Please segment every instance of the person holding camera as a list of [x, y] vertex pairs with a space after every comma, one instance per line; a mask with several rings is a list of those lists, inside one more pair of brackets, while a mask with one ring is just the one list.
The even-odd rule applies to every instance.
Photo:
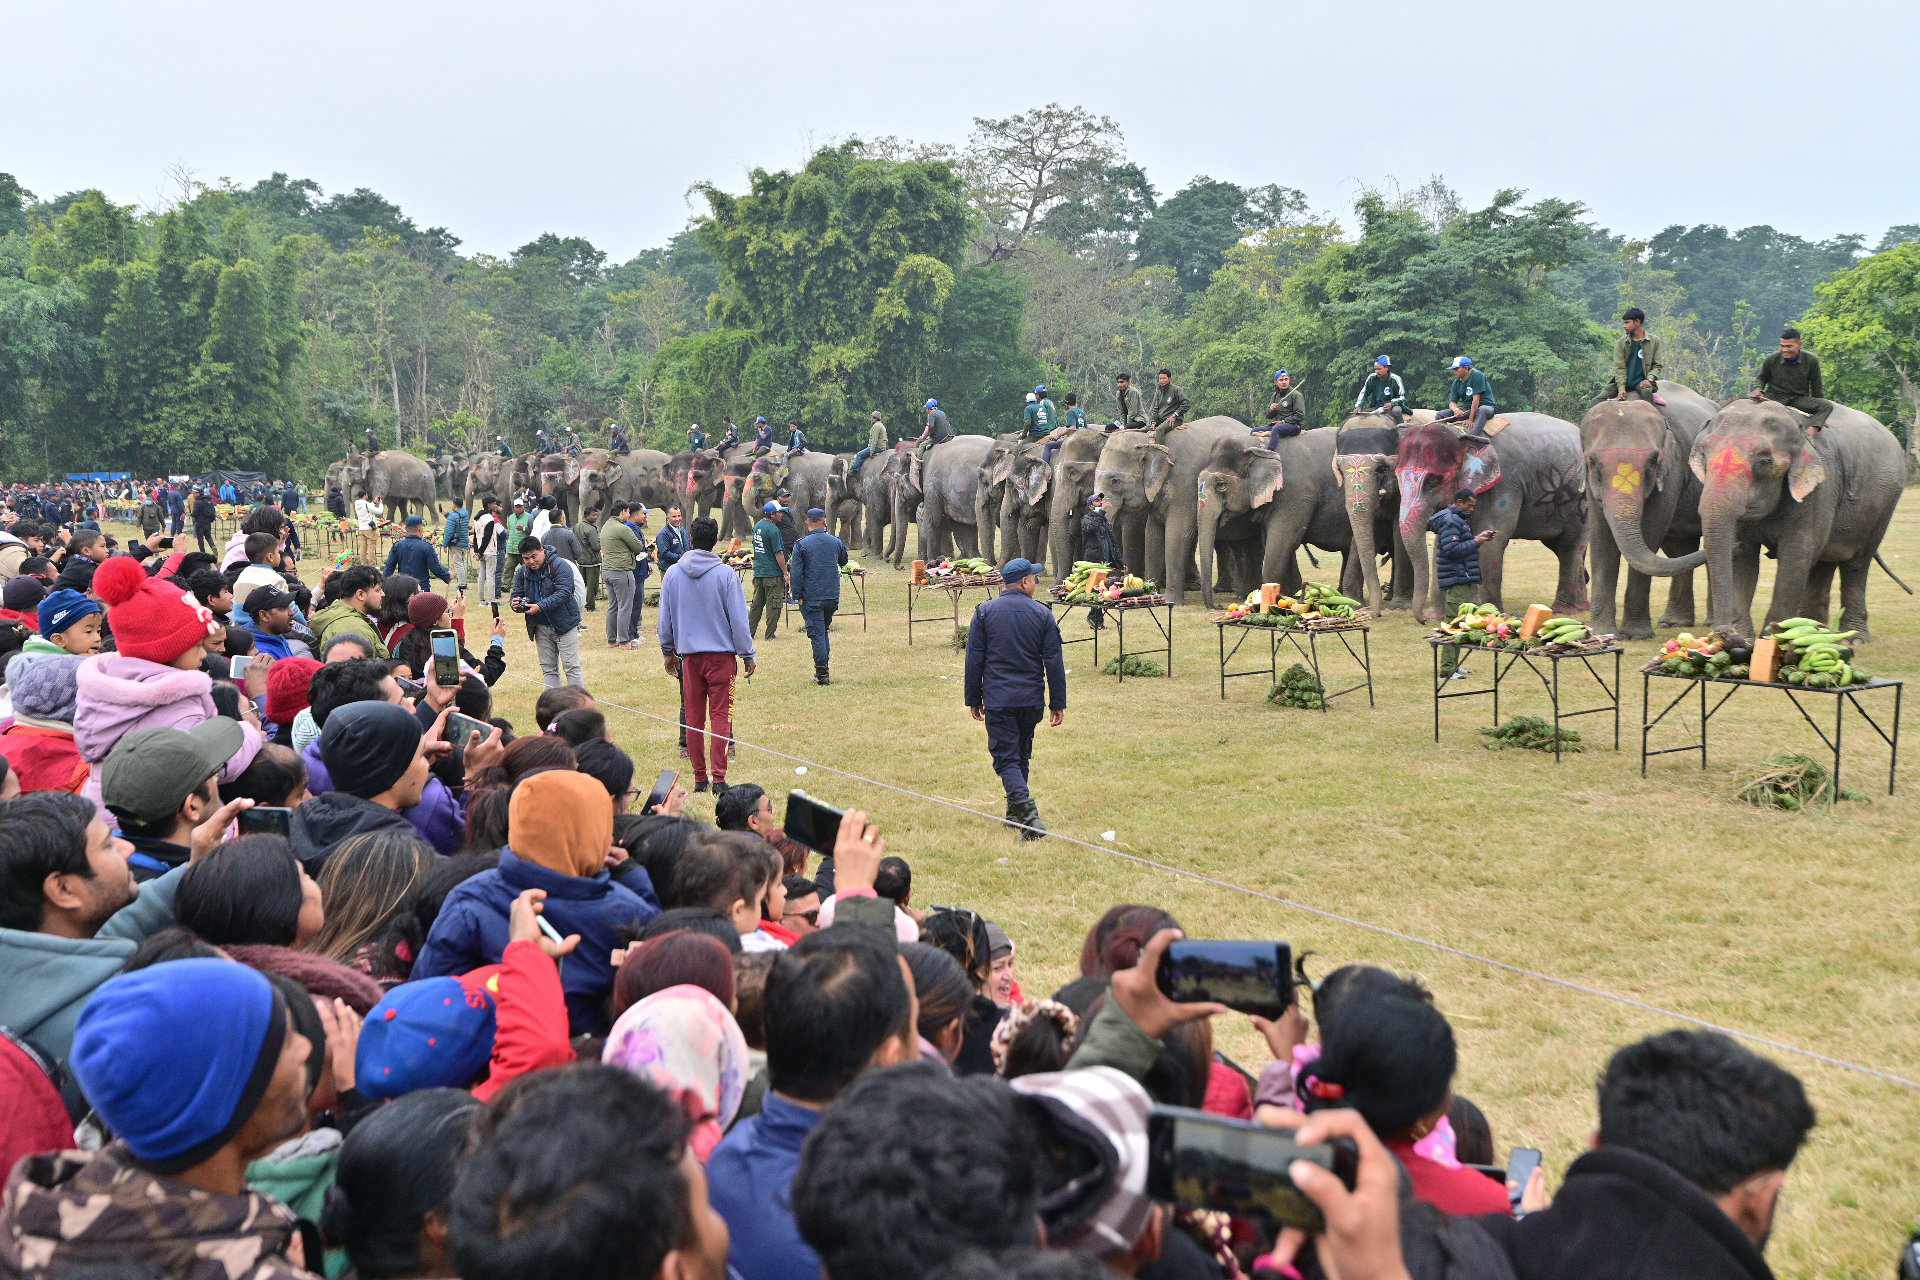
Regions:
[[520, 565], [514, 576], [511, 606], [514, 612], [525, 614], [535, 643], [545, 687], [552, 688], [565, 684], [584, 688], [580, 651], [582, 620], [580, 598], [583, 589], [573, 562], [551, 554], [543, 543], [529, 537], [520, 547]]

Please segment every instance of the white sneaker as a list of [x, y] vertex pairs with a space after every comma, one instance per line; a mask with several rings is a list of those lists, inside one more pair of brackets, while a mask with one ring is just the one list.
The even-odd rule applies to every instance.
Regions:
[[1464, 666], [1456, 669], [1447, 677], [1447, 681], [1454, 681], [1468, 679], [1470, 675]]

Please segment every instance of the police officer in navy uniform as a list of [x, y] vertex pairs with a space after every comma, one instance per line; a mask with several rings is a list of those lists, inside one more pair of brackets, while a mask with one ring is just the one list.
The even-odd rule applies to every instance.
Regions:
[[1022, 840], [1042, 839], [1046, 831], [1029, 788], [1034, 733], [1045, 715], [1053, 728], [1063, 724], [1066, 705], [1066, 678], [1059, 627], [1050, 610], [1034, 598], [1043, 568], [1022, 558], [1014, 558], [1002, 570], [1006, 591], [976, 609], [968, 630], [964, 698], [973, 717], [986, 723], [989, 751], [1007, 797], [1006, 821], [1019, 827]]

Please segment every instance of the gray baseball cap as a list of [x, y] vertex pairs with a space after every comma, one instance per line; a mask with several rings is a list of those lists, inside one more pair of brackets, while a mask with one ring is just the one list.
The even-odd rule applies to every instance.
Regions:
[[188, 796], [219, 771], [242, 749], [245, 739], [240, 722], [217, 715], [189, 729], [157, 728], [137, 731], [124, 736], [105, 759], [101, 775], [102, 803], [121, 817], [146, 825], [160, 823], [178, 810]]

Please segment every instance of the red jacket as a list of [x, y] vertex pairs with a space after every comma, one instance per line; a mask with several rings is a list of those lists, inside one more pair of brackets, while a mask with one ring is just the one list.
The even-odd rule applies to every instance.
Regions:
[[72, 730], [53, 729], [16, 722], [0, 733], [0, 753], [19, 776], [23, 793], [45, 791], [81, 793], [89, 775], [89, 768], [76, 747]]
[[37, 1057], [5, 1035], [0, 1035], [0, 1116], [7, 1118], [0, 1125], [0, 1169], [10, 1170], [24, 1156], [70, 1149], [75, 1146], [73, 1127], [54, 1083]]
[[1473, 1169], [1462, 1166], [1449, 1167], [1416, 1153], [1410, 1140], [1385, 1143], [1407, 1171], [1415, 1198], [1446, 1213], [1460, 1215], [1511, 1214], [1511, 1208], [1506, 1187]]
[[496, 1002], [496, 1035], [488, 1077], [471, 1091], [477, 1099], [489, 1103], [513, 1080], [541, 1069], [568, 1065], [576, 1060], [570, 1040], [569, 1013], [557, 966], [533, 940], [517, 940], [506, 945], [498, 971], [489, 977], [486, 983]]
[[10, 622], [19, 624], [32, 634], [38, 634], [38, 620], [37, 611], [23, 612], [4, 608], [0, 608], [0, 623]]

